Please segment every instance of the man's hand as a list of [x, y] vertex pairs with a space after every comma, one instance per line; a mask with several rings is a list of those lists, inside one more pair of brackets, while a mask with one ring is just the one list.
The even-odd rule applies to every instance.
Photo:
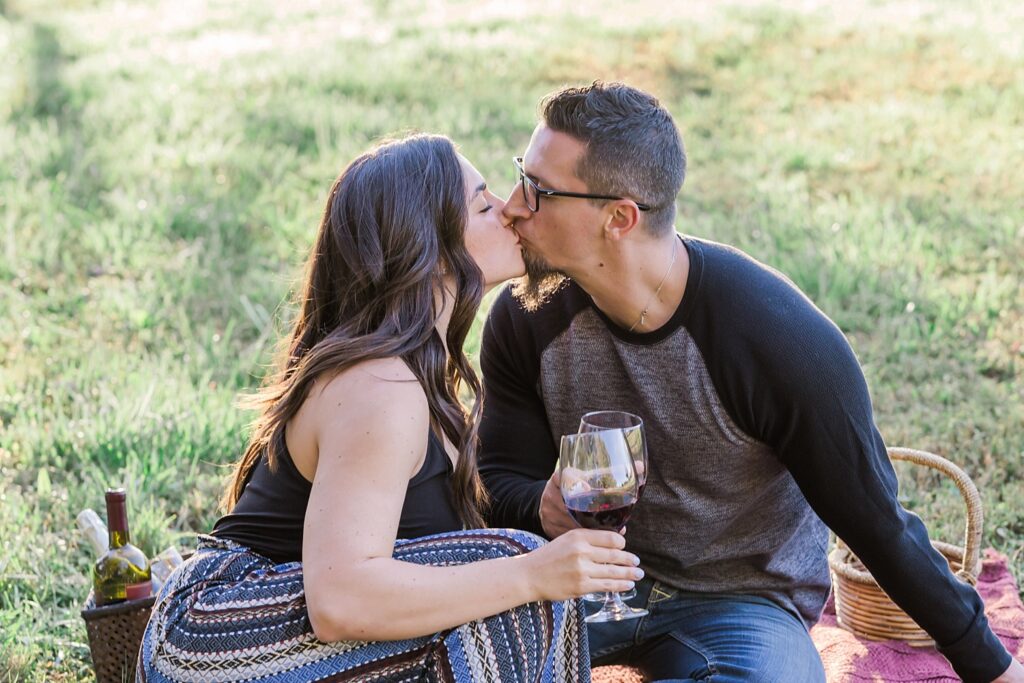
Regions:
[[579, 527], [566, 508], [560, 489], [560, 473], [556, 470], [548, 481], [543, 492], [539, 512], [541, 523], [545, 533], [551, 540], [571, 530]]
[[992, 683], [1024, 683], [1024, 665], [1015, 659], [1013, 659], [1008, 669], [1000, 676]]

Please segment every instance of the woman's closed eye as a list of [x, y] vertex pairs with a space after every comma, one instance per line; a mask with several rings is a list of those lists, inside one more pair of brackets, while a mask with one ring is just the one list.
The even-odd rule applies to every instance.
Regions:
[[484, 205], [479, 211], [479, 213], [486, 213], [493, 208], [492, 197], [489, 190], [483, 190], [481, 198], [483, 201]]
[[491, 192], [489, 188], [484, 188], [481, 197], [485, 203], [485, 204], [479, 213], [486, 213], [493, 209], [495, 204], [494, 203], [496, 196]]

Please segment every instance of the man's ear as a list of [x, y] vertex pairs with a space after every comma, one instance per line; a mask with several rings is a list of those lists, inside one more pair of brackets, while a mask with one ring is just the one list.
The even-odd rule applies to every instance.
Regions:
[[634, 202], [626, 200], [615, 200], [606, 206], [604, 230], [606, 236], [612, 240], [619, 240], [625, 237], [638, 226], [641, 220], [640, 211]]

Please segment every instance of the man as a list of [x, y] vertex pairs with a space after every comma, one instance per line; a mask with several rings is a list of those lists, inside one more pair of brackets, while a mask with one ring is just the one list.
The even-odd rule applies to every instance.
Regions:
[[647, 575], [638, 585], [636, 602], [650, 609], [649, 617], [589, 627], [594, 664], [629, 663], [642, 669], [649, 680], [823, 681], [823, 666], [806, 630], [818, 619], [830, 587], [826, 553], [829, 527], [860, 557], [890, 596], [928, 631], [965, 681], [1022, 681], [1024, 672], [990, 631], [978, 593], [952, 576], [944, 559], [931, 546], [923, 522], [897, 504], [895, 475], [874, 422], [867, 387], [856, 359], [841, 331], [782, 275], [726, 246], [676, 234], [674, 202], [685, 176], [685, 153], [672, 117], [653, 97], [626, 85], [599, 83], [555, 92], [542, 103], [541, 118], [523, 158], [515, 161], [521, 175], [504, 211], [521, 240], [529, 278], [501, 295], [487, 319], [481, 357], [486, 392], [480, 469], [493, 498], [491, 523], [529, 529], [552, 538], [575, 526], [560, 497], [556, 469], [558, 435], [575, 432], [582, 413], [598, 409], [627, 410], [645, 419], [650, 461], [646, 490], [628, 525], [627, 548], [639, 555]]

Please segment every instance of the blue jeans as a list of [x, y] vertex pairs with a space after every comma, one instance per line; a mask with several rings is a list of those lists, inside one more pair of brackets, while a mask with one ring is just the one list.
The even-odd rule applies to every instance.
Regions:
[[592, 624], [587, 628], [593, 665], [622, 664], [640, 668], [646, 681], [670, 681], [676, 683], [712, 682], [824, 683], [825, 675], [822, 662], [806, 628], [799, 618], [766, 598], [744, 595], [701, 594], [680, 591], [655, 580], [646, 578], [637, 583], [637, 596], [628, 602], [633, 606], [644, 606], [651, 612], [647, 616], [622, 622]]

